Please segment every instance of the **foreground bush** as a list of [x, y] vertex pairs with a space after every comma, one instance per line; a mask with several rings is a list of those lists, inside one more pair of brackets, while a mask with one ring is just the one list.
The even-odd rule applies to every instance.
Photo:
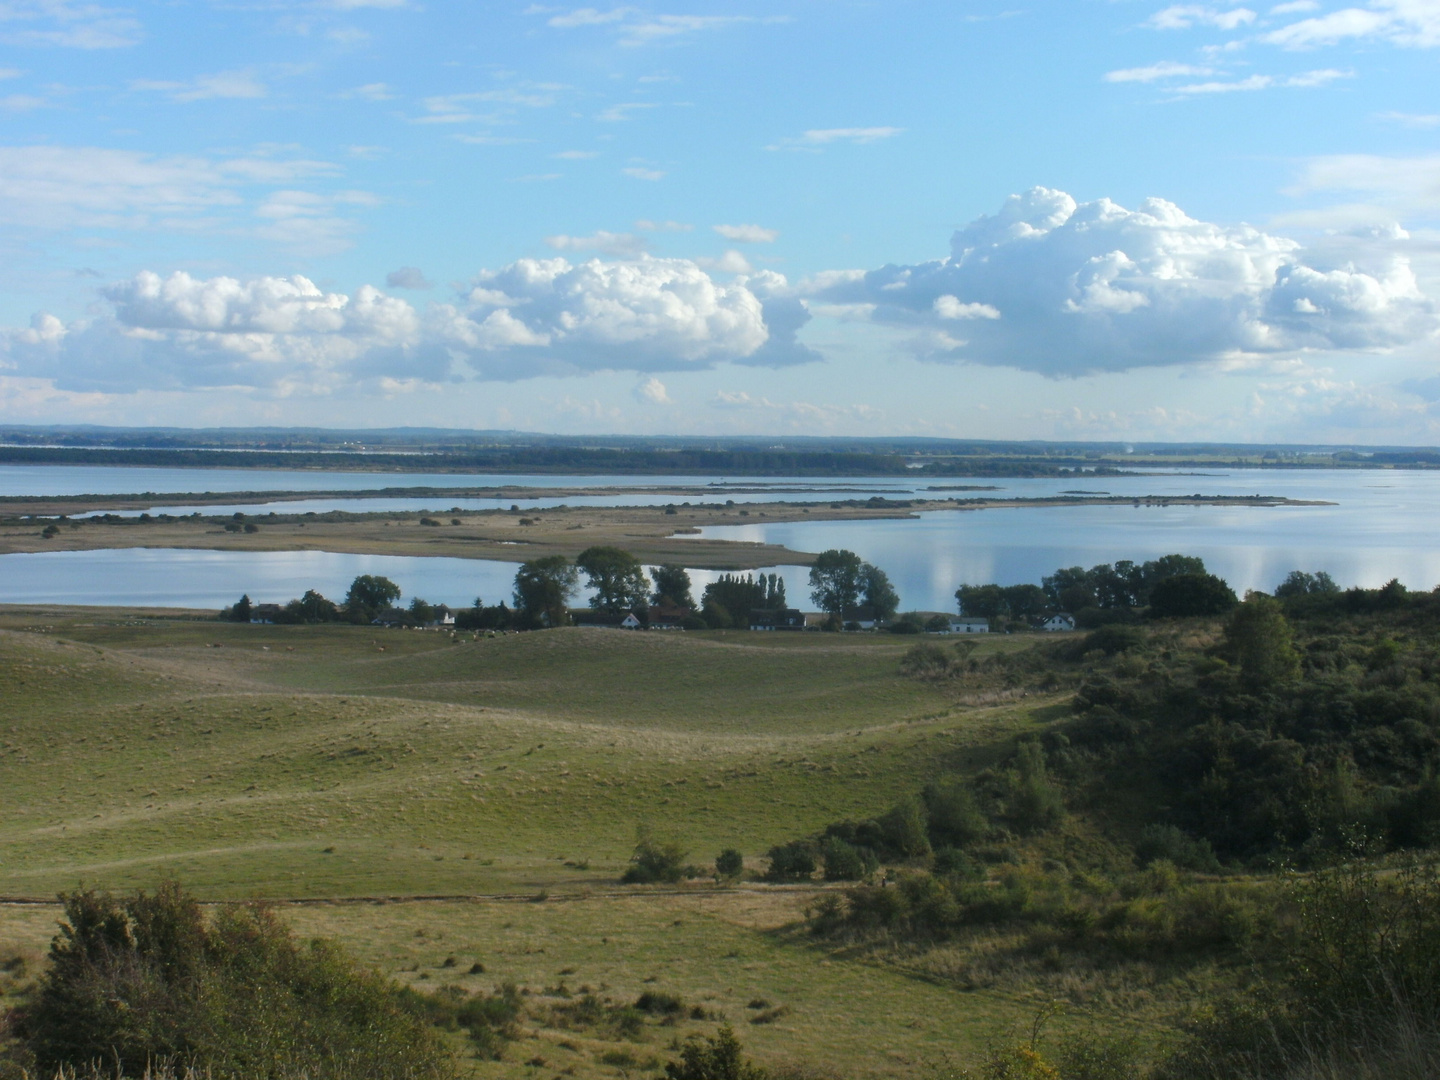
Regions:
[[196, 902], [173, 883], [123, 901], [106, 893], [83, 891], [63, 896], [64, 920], [50, 950], [50, 964], [33, 998], [12, 1016], [12, 1028], [38, 1074], [102, 1068], [110, 1075], [140, 1076], [161, 1063], [177, 1071], [198, 1070], [214, 1080], [299, 1080], [437, 1080], [454, 1075], [451, 1057], [395, 985], [354, 965], [337, 947], [319, 940], [301, 944], [264, 906], [226, 908], [208, 919]]

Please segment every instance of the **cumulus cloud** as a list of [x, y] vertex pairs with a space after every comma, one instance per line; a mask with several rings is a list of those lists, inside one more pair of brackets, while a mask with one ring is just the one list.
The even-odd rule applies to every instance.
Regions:
[[462, 295], [421, 309], [368, 285], [348, 294], [323, 291], [303, 276], [199, 279], [179, 271], [165, 278], [148, 272], [101, 290], [109, 313], [67, 324], [49, 314], [36, 315], [29, 327], [0, 334], [0, 368], [15, 376], [47, 379], [62, 390], [120, 392], [148, 389], [246, 389], [271, 394], [328, 393], [352, 386], [438, 384], [462, 379], [516, 379], [620, 369], [645, 373], [704, 368], [726, 361], [770, 367], [819, 359], [795, 338], [810, 316], [781, 275], [767, 272], [720, 285], [693, 261], [642, 256], [627, 261], [526, 259], [477, 275]]
[[828, 275], [803, 284], [797, 293], [872, 321], [911, 330], [911, 350], [922, 358], [1006, 366], [1057, 376], [1299, 352], [1383, 349], [1421, 340], [1440, 329], [1436, 304], [1421, 293], [1408, 261], [1391, 247], [1377, 254], [1374, 266], [1328, 265], [1308, 257], [1296, 242], [1246, 226], [1224, 226], [1191, 219], [1172, 203], [1152, 198], [1131, 211], [1105, 198], [1081, 205], [1064, 192], [1037, 187], [954, 233], [950, 257], [930, 263]]
[[664, 383], [657, 378], [652, 376], [638, 385], [635, 391], [635, 399], [648, 404], [673, 404]]
[[718, 258], [704, 257], [695, 258], [696, 263], [706, 269], [725, 273], [740, 274], [750, 273], [753, 268], [743, 254], [731, 248]]
[[747, 243], [771, 243], [778, 239], [779, 231], [751, 224], [733, 225], [720, 224], [712, 227], [714, 231], [721, 236], [734, 242]]
[[420, 268], [407, 266], [398, 269], [387, 274], [386, 281], [387, 287], [414, 290], [426, 290], [433, 287], [432, 283], [427, 279]]

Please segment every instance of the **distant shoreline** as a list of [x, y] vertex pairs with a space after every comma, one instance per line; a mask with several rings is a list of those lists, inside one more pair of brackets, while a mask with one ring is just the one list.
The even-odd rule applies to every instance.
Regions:
[[[818, 521], [918, 518], [921, 513], [1017, 508], [1213, 506], [1267, 508], [1336, 505], [1330, 502], [1269, 496], [1052, 496], [1035, 498], [869, 499], [819, 503], [763, 502], [743, 504], [712, 502], [687, 506], [559, 507], [526, 510], [430, 511], [430, 518], [417, 511], [342, 512], [250, 515], [244, 519], [255, 531], [239, 531], [231, 516], [157, 516], [146, 518], [72, 519], [46, 537], [42, 526], [55, 524], [55, 515], [82, 512], [76, 501], [52, 506], [43, 517], [35, 500], [0, 500], [0, 554], [146, 547], [238, 551], [327, 551], [335, 553], [448, 557], [519, 562], [553, 554], [573, 558], [589, 546], [604, 545], [624, 548], [646, 563], [679, 563], [696, 569], [743, 570], [779, 564], [810, 565], [816, 555], [774, 544], [708, 538], [698, 534], [708, 527]], [[92, 497], [114, 509], [114, 499]]]

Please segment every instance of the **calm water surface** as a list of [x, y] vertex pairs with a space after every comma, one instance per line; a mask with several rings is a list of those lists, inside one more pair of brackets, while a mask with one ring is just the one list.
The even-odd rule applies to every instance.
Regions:
[[[1272, 587], [1292, 569], [1325, 570], [1343, 584], [1378, 585], [1395, 576], [1411, 587], [1428, 589], [1440, 582], [1440, 472], [1216, 470], [1199, 476], [1157, 471], [1140, 477], [908, 481], [895, 477], [829, 480], [777, 478], [754, 482], [811, 488], [806, 495], [769, 496], [822, 502], [851, 496], [820, 491], [840, 486], [895, 496], [944, 496], [933, 488], [969, 483], [997, 485], [1002, 496], [1045, 496], [1073, 490], [1121, 495], [1261, 494], [1333, 501], [1333, 506], [1260, 508], [1095, 506], [924, 513], [916, 520], [750, 524], [707, 528], [705, 536], [777, 543], [808, 552], [845, 546], [887, 570], [908, 607], [949, 611], [959, 583], [1036, 581], [1056, 568], [1179, 552], [1199, 555], [1238, 590]], [[514, 563], [331, 554], [319, 552], [248, 553], [138, 550], [0, 556], [0, 602], [52, 602], [221, 606], [247, 591], [256, 601], [285, 600], [313, 587], [337, 597], [357, 573], [382, 573], [398, 582], [407, 594], [452, 604], [509, 597]], [[341, 473], [263, 470], [213, 470], [0, 466], [0, 494], [65, 494], [152, 491], [355, 489], [405, 485], [586, 487], [596, 494], [549, 502], [608, 504], [666, 503], [672, 496], [614, 495], [605, 488], [708, 484], [726, 477], [588, 477]], [[508, 506], [512, 501], [430, 499], [426, 500], [317, 500], [276, 505], [278, 511], [337, 509], [408, 510]], [[792, 601], [808, 607], [805, 569], [780, 567]], [[720, 491], [705, 500], [761, 501], [768, 497]], [[696, 573], [697, 586], [715, 575]]]

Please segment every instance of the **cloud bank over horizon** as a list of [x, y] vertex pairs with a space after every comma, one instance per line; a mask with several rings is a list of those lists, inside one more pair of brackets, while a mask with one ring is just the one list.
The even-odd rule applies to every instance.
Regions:
[[[44, 312], [0, 338], [0, 373], [47, 380], [60, 390], [120, 394], [149, 390], [244, 389], [281, 397], [356, 387], [388, 392], [395, 387], [629, 371], [645, 375], [733, 364], [776, 368], [826, 359], [799, 336], [817, 314], [901, 331], [898, 354], [920, 360], [1008, 368], [1059, 378], [1135, 369], [1274, 357], [1384, 351], [1433, 338], [1440, 327], [1440, 306], [1422, 292], [1406, 253], [1407, 235], [1399, 229], [1353, 238], [1341, 260], [1247, 225], [1221, 225], [1193, 219], [1172, 203], [1152, 197], [1131, 211], [1106, 198], [1081, 204], [1064, 192], [1036, 186], [953, 233], [950, 256], [930, 262], [818, 274], [795, 283], [771, 269], [738, 273], [727, 281], [700, 260], [637, 255], [607, 259], [526, 258], [478, 274], [452, 298], [419, 307], [367, 283], [350, 294], [324, 291], [303, 275], [238, 279], [146, 271], [98, 291], [109, 312], [67, 323]], [[388, 275], [392, 289], [429, 285], [417, 267]]]

